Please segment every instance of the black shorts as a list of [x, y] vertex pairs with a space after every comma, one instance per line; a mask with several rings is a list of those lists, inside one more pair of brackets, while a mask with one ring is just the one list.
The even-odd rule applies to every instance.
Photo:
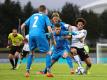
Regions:
[[22, 47], [23, 46], [11, 46], [10, 49], [10, 54], [14, 55], [16, 52], [19, 52], [20, 54]]
[[89, 55], [85, 53], [85, 52], [84, 48], [71, 47], [71, 48], [75, 48], [77, 51], [77, 53], [80, 57], [81, 61], [85, 61], [88, 57], [89, 59]]
[[29, 54], [29, 51], [27, 51], [23, 50], [21, 54], [22, 57], [26, 57], [27, 54]]

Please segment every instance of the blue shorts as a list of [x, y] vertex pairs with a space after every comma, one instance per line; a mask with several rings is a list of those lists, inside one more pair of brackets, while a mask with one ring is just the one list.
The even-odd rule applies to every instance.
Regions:
[[41, 36], [30, 36], [29, 34], [29, 46], [31, 51], [35, 49], [36, 48], [38, 48], [40, 52], [44, 53], [49, 51], [49, 44], [47, 39], [46, 36], [42, 35], [44, 36], [39, 35]]
[[52, 60], [56, 60], [56, 61], [61, 57], [62, 57], [65, 51], [66, 50], [54, 50], [52, 54], [52, 58], [51, 56]]

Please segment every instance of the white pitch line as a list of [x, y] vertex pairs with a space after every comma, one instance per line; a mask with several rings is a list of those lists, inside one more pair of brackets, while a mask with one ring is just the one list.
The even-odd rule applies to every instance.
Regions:
[[[71, 77], [74, 76], [78, 76], [91, 77], [107, 77], [106, 75], [55, 75], [53, 76], [60, 77], [69, 77], [67, 76]], [[31, 76], [47, 76], [45, 75], [37, 75], [31, 74]]]

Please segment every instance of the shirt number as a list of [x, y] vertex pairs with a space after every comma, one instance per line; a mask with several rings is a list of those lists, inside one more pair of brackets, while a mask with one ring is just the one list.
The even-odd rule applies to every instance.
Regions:
[[38, 16], [35, 16], [34, 19], [33, 27], [37, 27], [37, 25], [36, 25], [38, 20]]

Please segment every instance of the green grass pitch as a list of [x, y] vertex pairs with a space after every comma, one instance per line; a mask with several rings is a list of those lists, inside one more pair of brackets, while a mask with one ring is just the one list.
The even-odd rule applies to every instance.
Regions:
[[29, 78], [26, 78], [24, 75], [26, 71], [26, 69], [25, 71], [26, 66], [25, 64], [21, 64], [20, 68], [17, 70], [10, 70], [11, 67], [9, 63], [2, 64], [1, 62], [0, 67], [0, 80], [107, 80], [107, 64], [93, 64], [91, 70], [90, 69], [91, 74], [87, 75], [75, 75], [77, 74], [71, 75], [67, 64], [62, 64], [56, 63], [52, 68], [52, 72], [54, 75], [54, 77], [53, 78], [49, 78], [45, 76], [47, 75], [36, 75], [36, 72], [43, 69], [45, 67], [44, 63], [40, 63], [34, 64], [36, 63], [32, 64], [31, 74]]

